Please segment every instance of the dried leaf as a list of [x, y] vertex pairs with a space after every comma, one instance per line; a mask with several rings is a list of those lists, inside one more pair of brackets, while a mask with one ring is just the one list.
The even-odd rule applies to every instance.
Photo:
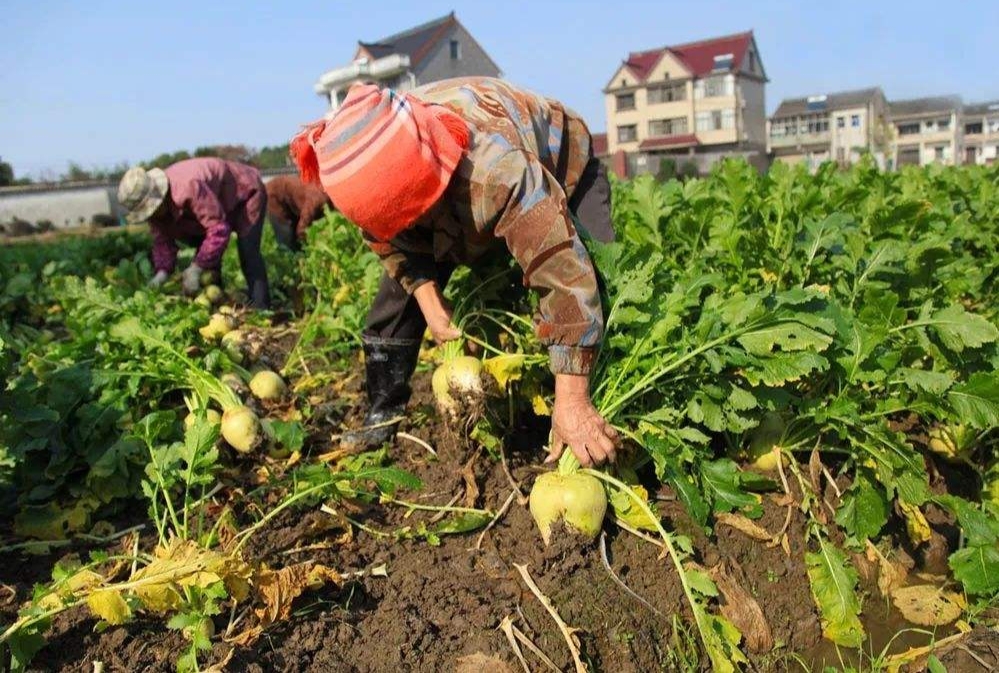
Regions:
[[121, 625], [131, 617], [131, 611], [120, 591], [112, 590], [98, 590], [90, 594], [86, 600], [88, 607], [95, 616], [113, 625]]
[[723, 597], [720, 607], [722, 614], [741, 632], [750, 651], [756, 653], [770, 652], [773, 648], [774, 642], [770, 626], [759, 604], [754, 597], [739, 584], [728, 572], [722, 563], [708, 571]]
[[256, 591], [256, 598], [261, 605], [254, 609], [255, 621], [242, 632], [229, 639], [229, 642], [240, 645], [248, 645], [255, 641], [263, 631], [275, 622], [287, 619], [290, 615], [293, 601], [307, 589], [317, 589], [328, 583], [342, 585], [343, 577], [331, 568], [309, 561], [282, 568], [276, 571], [262, 566], [255, 575], [252, 583]]
[[868, 540], [865, 554], [869, 561], [878, 563], [879, 571], [877, 585], [882, 596], [888, 597], [897, 588], [904, 584], [907, 574], [907, 570], [903, 564], [897, 561], [890, 561]]
[[774, 535], [762, 527], [746, 517], [740, 514], [734, 513], [720, 513], [716, 515], [716, 520], [718, 524], [726, 525], [735, 529], [754, 539], [762, 541], [770, 541], [776, 539]]
[[534, 413], [539, 416], [551, 416], [551, 409], [544, 397], [540, 394], [536, 394], [531, 399], [531, 405]]
[[900, 588], [892, 592], [892, 600], [895, 606], [908, 621], [923, 626], [936, 626], [948, 624], [956, 620], [961, 614], [966, 604], [961, 596], [938, 587], [924, 584]]

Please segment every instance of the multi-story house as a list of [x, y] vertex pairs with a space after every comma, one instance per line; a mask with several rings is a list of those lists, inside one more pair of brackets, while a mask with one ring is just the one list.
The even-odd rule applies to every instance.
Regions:
[[783, 100], [769, 121], [769, 149], [774, 159], [792, 163], [806, 163], [812, 170], [825, 161], [834, 161], [844, 166], [854, 163], [865, 153], [872, 155], [880, 166], [884, 167], [891, 154], [891, 129], [887, 117], [887, 103], [881, 88], [875, 87], [859, 90], [832, 93]]
[[964, 164], [991, 165], [999, 160], [999, 100], [985, 103], [971, 104], [964, 107], [963, 121], [964, 127]]
[[889, 112], [894, 128], [894, 166], [939, 164], [956, 165], [963, 162], [962, 102], [958, 96], [941, 96], [889, 102]]
[[452, 13], [443, 17], [373, 42], [360, 42], [351, 63], [324, 73], [314, 86], [315, 92], [329, 100], [332, 109], [336, 109], [344, 99], [350, 86], [359, 81], [371, 81], [403, 91], [437, 80], [465, 76], [501, 76], [499, 67]]
[[631, 53], [604, 88], [610, 160], [617, 172], [629, 175], [644, 172], [657, 172], [661, 159], [670, 158], [679, 163], [694, 161], [702, 171], [723, 156], [737, 154], [762, 163], [765, 159], [766, 136], [765, 95], [766, 74], [752, 31], [734, 35]]

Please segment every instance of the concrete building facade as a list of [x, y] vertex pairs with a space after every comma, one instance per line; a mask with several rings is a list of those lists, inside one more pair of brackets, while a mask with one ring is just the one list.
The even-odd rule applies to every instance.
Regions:
[[766, 145], [765, 88], [767, 77], [753, 33], [744, 33], [633, 53], [622, 63], [604, 88], [607, 121], [607, 149], [612, 164], [621, 168], [626, 175], [658, 171], [662, 159], [671, 159], [678, 163], [693, 161], [702, 172], [723, 156], [741, 155], [753, 160], [763, 159]]
[[805, 163], [812, 170], [825, 161], [834, 161], [844, 166], [854, 163], [865, 153], [871, 154], [882, 168], [890, 162], [892, 153], [891, 141], [892, 135], [886, 98], [879, 86], [865, 89], [815, 95], [783, 100], [769, 120], [768, 147], [774, 159], [792, 163]]

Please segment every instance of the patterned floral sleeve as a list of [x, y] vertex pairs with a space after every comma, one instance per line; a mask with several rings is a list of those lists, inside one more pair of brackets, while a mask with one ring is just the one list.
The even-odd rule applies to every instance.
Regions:
[[588, 375], [592, 367], [603, 332], [603, 319], [595, 271], [588, 254], [573, 225], [562, 186], [534, 155], [522, 150], [511, 150], [491, 164], [485, 177], [473, 181], [472, 203], [476, 218], [480, 222], [494, 221], [493, 234], [504, 239], [508, 248], [523, 269], [525, 285], [537, 291], [541, 299], [535, 326], [538, 337], [549, 349], [551, 370], [556, 373]]

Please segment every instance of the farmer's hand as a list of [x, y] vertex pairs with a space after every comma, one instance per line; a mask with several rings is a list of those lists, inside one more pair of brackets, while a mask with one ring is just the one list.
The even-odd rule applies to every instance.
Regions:
[[149, 287], [153, 287], [154, 288], [162, 286], [166, 281], [170, 275], [165, 271], [161, 270], [156, 272], [152, 279], [148, 283]]
[[192, 263], [182, 274], [182, 288], [184, 293], [188, 295], [196, 295], [199, 291], [201, 286], [200, 281], [201, 274], [203, 270], [196, 263]]
[[618, 433], [599, 413], [590, 401], [588, 389], [588, 376], [556, 374], [555, 397], [552, 414], [552, 444], [546, 463], [557, 462], [567, 444], [583, 467], [601, 464], [606, 461], [615, 462]]
[[461, 331], [451, 323], [452, 310], [441, 293], [436, 283], [431, 281], [421, 285], [414, 291], [414, 295], [433, 337], [435, 342], [439, 345], [461, 337]]

